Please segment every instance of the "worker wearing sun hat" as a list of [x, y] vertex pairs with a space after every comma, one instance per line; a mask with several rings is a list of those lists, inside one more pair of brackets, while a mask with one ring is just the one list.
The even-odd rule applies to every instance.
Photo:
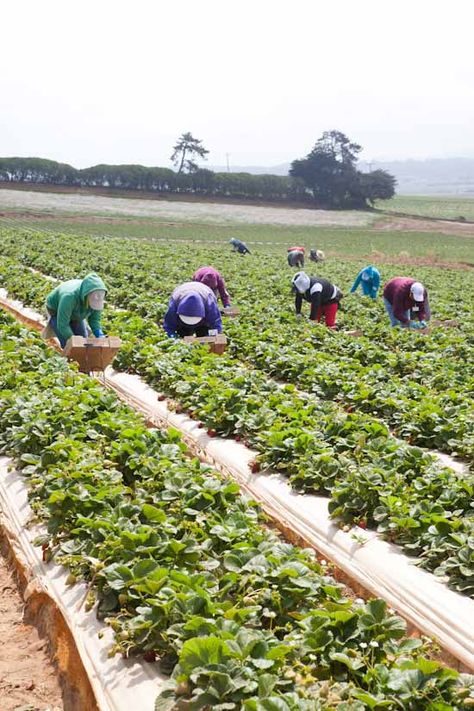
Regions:
[[190, 335], [207, 336], [210, 330], [214, 330], [218, 333], [222, 333], [222, 319], [213, 290], [201, 282], [186, 282], [175, 288], [169, 301], [168, 309], [165, 315], [163, 326], [167, 334], [171, 337], [182, 337]]
[[295, 310], [297, 316], [301, 316], [301, 308], [304, 299], [311, 304], [310, 319], [320, 322], [323, 316], [327, 327], [336, 329], [336, 316], [339, 304], [342, 297], [342, 291], [327, 279], [309, 276], [304, 272], [297, 272], [292, 280], [292, 289], [295, 294]]
[[411, 278], [405, 277], [395, 277], [385, 284], [383, 293], [384, 303], [390, 320], [391, 326], [398, 326], [414, 328], [424, 328], [431, 315], [427, 291], [423, 284]]
[[56, 335], [63, 348], [72, 335], [88, 336], [88, 326], [95, 337], [104, 337], [101, 327], [101, 319], [107, 290], [105, 284], [97, 274], [91, 273], [83, 279], [69, 280], [60, 284], [48, 294], [46, 306], [49, 316], [49, 320], [44, 333], [45, 337]]

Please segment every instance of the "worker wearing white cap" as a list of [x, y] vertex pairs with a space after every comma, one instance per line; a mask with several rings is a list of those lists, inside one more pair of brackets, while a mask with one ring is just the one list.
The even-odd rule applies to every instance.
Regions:
[[327, 279], [308, 276], [305, 272], [301, 272], [296, 273], [292, 280], [292, 289], [295, 294], [295, 310], [297, 316], [301, 316], [301, 307], [304, 300], [311, 304], [310, 319], [320, 322], [323, 317], [327, 326], [332, 329], [336, 329], [336, 316], [340, 300], [342, 296], [341, 290]]
[[427, 291], [423, 284], [411, 278], [403, 277], [395, 277], [385, 284], [383, 293], [384, 303], [392, 326], [398, 326], [414, 328], [424, 328], [431, 315]]
[[169, 306], [164, 318], [163, 326], [167, 334], [172, 338], [194, 335], [200, 337], [209, 335], [209, 331], [222, 332], [222, 321], [215, 294], [208, 286], [201, 282], [186, 282], [175, 288], [169, 301]]

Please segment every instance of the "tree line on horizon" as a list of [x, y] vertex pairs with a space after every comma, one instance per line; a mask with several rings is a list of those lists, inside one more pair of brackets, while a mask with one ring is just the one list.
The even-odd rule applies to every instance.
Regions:
[[330, 131], [324, 133], [307, 157], [293, 161], [288, 177], [266, 174], [218, 172], [199, 167], [191, 158], [196, 154], [203, 158], [209, 152], [189, 132], [182, 135], [175, 146], [172, 158], [178, 168], [177, 172], [169, 168], [135, 165], [99, 165], [79, 170], [70, 165], [42, 158], [0, 158], [0, 181], [27, 184], [57, 185], [82, 188], [88, 187], [143, 191], [156, 193], [271, 201], [276, 202], [301, 202], [315, 207], [329, 209], [361, 209], [372, 206], [377, 199], [390, 199], [395, 193], [395, 178], [381, 169], [364, 174], [356, 169], [357, 155], [362, 147], [352, 142], [342, 132]]

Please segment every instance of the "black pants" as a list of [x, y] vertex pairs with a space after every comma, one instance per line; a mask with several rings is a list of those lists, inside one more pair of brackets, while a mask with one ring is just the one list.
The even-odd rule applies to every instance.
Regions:
[[194, 335], [200, 337], [208, 336], [208, 328], [207, 324], [188, 325], [180, 323], [178, 323], [177, 330], [177, 334], [181, 337], [190, 336]]

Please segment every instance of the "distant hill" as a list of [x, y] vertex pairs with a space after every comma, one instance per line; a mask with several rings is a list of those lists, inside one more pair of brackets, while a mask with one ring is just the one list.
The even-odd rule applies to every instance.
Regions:
[[[359, 162], [358, 169], [366, 173], [370, 170], [385, 169], [397, 178], [397, 194], [444, 195], [457, 195], [470, 197], [474, 195], [474, 158], [448, 158], [446, 159], [435, 159], [415, 160]], [[258, 166], [230, 166], [230, 172], [247, 172], [253, 174], [263, 174], [286, 175], [290, 167], [290, 163], [266, 167]], [[224, 166], [214, 166], [210, 169], [224, 172], [228, 169]]]

